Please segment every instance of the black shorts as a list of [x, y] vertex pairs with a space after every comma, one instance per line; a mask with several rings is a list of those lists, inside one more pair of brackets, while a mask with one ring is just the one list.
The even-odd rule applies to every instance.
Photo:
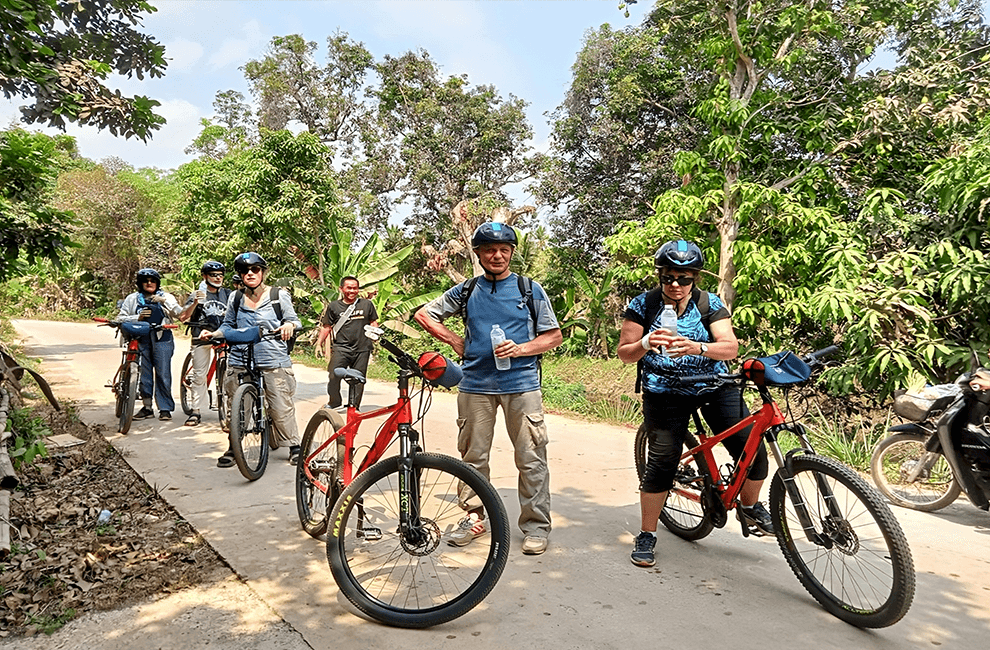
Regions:
[[[723, 432], [751, 414], [741, 397], [741, 390], [731, 386], [725, 386], [713, 392], [698, 396], [643, 392], [644, 421], [650, 431], [648, 459], [640, 487], [641, 491], [648, 493], [665, 492], [671, 488], [693, 412], [699, 409], [712, 435]], [[749, 473], [749, 479], [760, 480], [767, 478], [769, 466], [765, 445], [760, 444]], [[736, 434], [724, 440], [723, 444], [736, 461], [741, 455], [751, 427], [747, 427]]]

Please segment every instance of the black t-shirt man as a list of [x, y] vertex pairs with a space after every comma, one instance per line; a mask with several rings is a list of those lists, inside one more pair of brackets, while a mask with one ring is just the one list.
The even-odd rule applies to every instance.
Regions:
[[[334, 375], [335, 368], [349, 368], [366, 374], [374, 342], [365, 336], [364, 329], [365, 325], [377, 325], [378, 315], [374, 304], [369, 300], [357, 297], [361, 286], [356, 278], [347, 277], [342, 280], [340, 288], [343, 298], [329, 302], [321, 317], [321, 330], [317, 340], [316, 349], [318, 355], [328, 338], [331, 346], [328, 367], [329, 379], [327, 388], [330, 408], [336, 408], [342, 406], [342, 399], [340, 393], [340, 378]], [[351, 389], [354, 405], [359, 408], [363, 395], [363, 384], [355, 384]]]

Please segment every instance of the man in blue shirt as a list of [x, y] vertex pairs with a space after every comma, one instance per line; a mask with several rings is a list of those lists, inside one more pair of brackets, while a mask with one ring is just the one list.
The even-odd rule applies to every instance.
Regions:
[[[449, 344], [463, 359], [463, 378], [458, 387], [458, 448], [464, 460], [490, 479], [489, 458], [493, 439], [496, 411], [501, 406], [519, 470], [518, 492], [521, 508], [519, 525], [524, 535], [523, 553], [540, 555], [546, 549], [551, 528], [549, 476], [546, 448], [548, 438], [544, 421], [538, 356], [561, 345], [562, 334], [545, 292], [536, 282], [524, 281], [508, 269], [517, 243], [516, 233], [509, 225], [486, 222], [475, 231], [471, 241], [485, 274], [459, 284], [422, 308], [415, 315], [416, 321], [435, 338]], [[469, 513], [447, 540], [450, 545], [462, 546], [488, 531], [483, 509], [472, 503], [473, 494], [467, 491], [461, 494], [461, 506]], [[465, 336], [461, 337], [442, 324], [445, 319], [462, 312], [465, 320]], [[496, 324], [504, 331], [506, 340], [493, 349], [491, 331]], [[496, 370], [495, 356], [512, 360], [509, 370]], [[523, 289], [531, 286], [527, 296]]]

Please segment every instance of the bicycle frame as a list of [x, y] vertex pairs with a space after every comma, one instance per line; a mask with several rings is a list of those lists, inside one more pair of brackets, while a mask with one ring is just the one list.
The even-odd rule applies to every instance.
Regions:
[[[760, 409], [723, 432], [708, 437], [702, 428], [698, 429], [700, 444], [681, 455], [682, 462], [692, 457], [703, 458], [715, 490], [725, 509], [730, 510], [735, 506], [759, 447], [765, 439], [772, 452], [785, 486], [792, 499], [797, 516], [810, 542], [826, 546], [830, 543], [816, 532], [805, 503], [799, 491], [795, 488], [789, 460], [795, 452], [814, 453], [802, 426], [787, 420], [765, 385], [758, 385], [763, 404]], [[741, 454], [727, 480], [721, 475], [713, 451], [715, 445], [748, 427], [753, 426]], [[781, 452], [776, 435], [785, 429], [798, 436], [802, 448], [792, 450], [785, 455]], [[680, 490], [676, 486], [672, 489], [684, 498], [698, 502], [700, 498], [691, 492]], [[820, 488], [824, 494], [831, 495], [831, 490], [823, 478], [816, 476]], [[830, 497], [827, 501], [831, 514], [837, 518], [842, 515]]]
[[[400, 439], [400, 456], [408, 457], [416, 441], [412, 423], [412, 411], [408, 385], [409, 377], [404, 371], [399, 378], [399, 395], [395, 404], [372, 411], [362, 413], [349, 401], [346, 413], [346, 423], [308, 456], [300, 461], [304, 464], [304, 470], [307, 477], [317, 488], [324, 492], [329, 491], [330, 487], [315, 478], [311, 471], [311, 461], [331, 444], [339, 444], [339, 440], [343, 436], [346, 452], [342, 460], [341, 479], [345, 487], [351, 483], [354, 477], [381, 459], [398, 432]], [[378, 418], [388, 415], [388, 419], [381, 425], [372, 445], [355, 472], [352, 453], [355, 448], [355, 439], [362, 422], [366, 420]]]

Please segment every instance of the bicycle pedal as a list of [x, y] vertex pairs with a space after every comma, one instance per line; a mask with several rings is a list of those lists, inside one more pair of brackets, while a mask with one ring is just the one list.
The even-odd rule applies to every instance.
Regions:
[[372, 542], [381, 540], [383, 536], [381, 529], [374, 527], [365, 527], [358, 530], [356, 533], [357, 538], [366, 541]]

